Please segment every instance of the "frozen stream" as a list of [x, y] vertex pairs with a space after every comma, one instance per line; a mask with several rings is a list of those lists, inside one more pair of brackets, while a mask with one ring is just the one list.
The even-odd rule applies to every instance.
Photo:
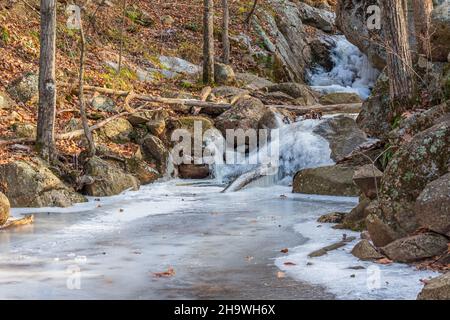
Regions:
[[[37, 212], [35, 224], [13, 232], [0, 232], [0, 298], [9, 299], [21, 298], [42, 299], [182, 299], [189, 298], [220, 299], [319, 299], [342, 298], [414, 298], [421, 286], [419, 280], [430, 275], [408, 267], [388, 266], [383, 269], [383, 276], [391, 278], [389, 286], [384, 284], [380, 290], [368, 291], [366, 283], [366, 271], [347, 269], [356, 266], [368, 267], [347, 254], [348, 248], [316, 260], [308, 266], [304, 256], [318, 246], [340, 239], [343, 233], [314, 222], [319, 215], [336, 210], [350, 210], [358, 199], [292, 195], [289, 187], [277, 186], [266, 188], [254, 188], [235, 193], [224, 194], [219, 192], [224, 188], [207, 182], [190, 182], [173, 180], [144, 187], [140, 191], [91, 202], [66, 209], [15, 210], [14, 214]], [[277, 264], [283, 269], [288, 269], [283, 263], [288, 260], [299, 264], [286, 271], [286, 277], [279, 278]], [[168, 278], [157, 278], [154, 273], [168, 270], [171, 266], [176, 274]], [[293, 255], [284, 255], [279, 251], [289, 247]]]

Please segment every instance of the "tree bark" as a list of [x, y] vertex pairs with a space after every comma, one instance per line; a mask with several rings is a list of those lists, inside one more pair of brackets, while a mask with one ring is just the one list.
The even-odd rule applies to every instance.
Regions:
[[384, 20], [384, 30], [387, 52], [387, 68], [390, 86], [390, 97], [395, 102], [404, 103], [408, 104], [414, 95], [415, 89], [414, 72], [412, 66], [412, 60], [407, 31], [406, 13], [404, 11], [403, 1], [399, 0], [381, 0], [381, 7]]
[[414, 19], [416, 38], [418, 50], [418, 53], [426, 56], [431, 58], [431, 46], [430, 42], [431, 32], [431, 13], [433, 8], [433, 4], [432, 0], [413, 0]]
[[84, 85], [85, 47], [86, 44], [84, 31], [83, 26], [81, 18], [79, 22], [80, 26], [80, 55], [79, 78], [79, 96], [80, 112], [82, 123], [83, 128], [88, 144], [88, 153], [90, 157], [95, 156], [96, 151], [94, 142], [91, 130], [90, 130], [86, 113], [86, 104], [84, 94]]
[[203, 57], [203, 82], [206, 84], [212, 84], [214, 81], [214, 24], [214, 5], [213, 0], [204, 0], [204, 13], [203, 30], [204, 34]]
[[254, 2], [252, 8], [247, 17], [245, 21], [246, 24], [250, 24], [251, 19], [256, 10], [258, 4], [258, 0], [254, 0]]
[[223, 12], [223, 30], [222, 39], [223, 55], [222, 59], [224, 64], [229, 64], [230, 62], [230, 51], [229, 30], [229, 7], [228, 0], [222, 0]]
[[56, 47], [56, 0], [41, 0], [40, 7], [41, 22], [40, 47], [39, 80], [39, 101], [36, 145], [40, 155], [45, 160], [50, 161], [53, 159], [55, 151], [54, 138], [54, 129], [56, 105], [55, 57]]

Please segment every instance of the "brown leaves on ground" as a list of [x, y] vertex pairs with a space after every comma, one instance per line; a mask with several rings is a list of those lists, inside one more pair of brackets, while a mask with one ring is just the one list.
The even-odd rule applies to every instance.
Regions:
[[154, 276], [158, 278], [167, 278], [175, 276], [175, 271], [171, 266], [167, 271], [161, 272], [159, 272], [153, 273]]
[[388, 265], [393, 263], [393, 261], [387, 258], [384, 258], [377, 260], [376, 263], [384, 265]]

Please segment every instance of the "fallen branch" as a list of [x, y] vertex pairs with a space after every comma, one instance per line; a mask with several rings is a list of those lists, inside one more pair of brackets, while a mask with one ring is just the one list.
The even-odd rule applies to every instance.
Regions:
[[345, 246], [356, 239], [355, 237], [348, 237], [339, 242], [333, 244], [313, 252], [308, 255], [308, 257], [312, 258], [315, 257], [320, 257], [327, 254], [328, 252], [333, 251]]

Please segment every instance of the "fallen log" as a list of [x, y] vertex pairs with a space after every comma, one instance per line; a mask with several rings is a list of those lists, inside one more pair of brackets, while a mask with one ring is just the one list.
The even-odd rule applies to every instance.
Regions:
[[359, 113], [362, 108], [362, 103], [353, 103], [351, 104], [347, 104], [325, 105], [320, 105], [320, 104], [308, 106], [290, 105], [265, 105], [268, 107], [279, 109], [285, 109], [294, 113], [298, 116], [307, 114], [312, 111], [319, 112], [326, 114], [341, 113]]
[[32, 224], [34, 221], [34, 216], [32, 215], [28, 215], [23, 218], [19, 219], [9, 220], [2, 226], [1, 225], [0, 230], [3, 230], [10, 229], [26, 225]]
[[345, 246], [356, 239], [356, 237], [348, 237], [339, 242], [333, 244], [320, 249], [313, 252], [308, 255], [308, 257], [312, 258], [315, 257], [320, 257], [327, 254], [328, 252], [333, 251]]

